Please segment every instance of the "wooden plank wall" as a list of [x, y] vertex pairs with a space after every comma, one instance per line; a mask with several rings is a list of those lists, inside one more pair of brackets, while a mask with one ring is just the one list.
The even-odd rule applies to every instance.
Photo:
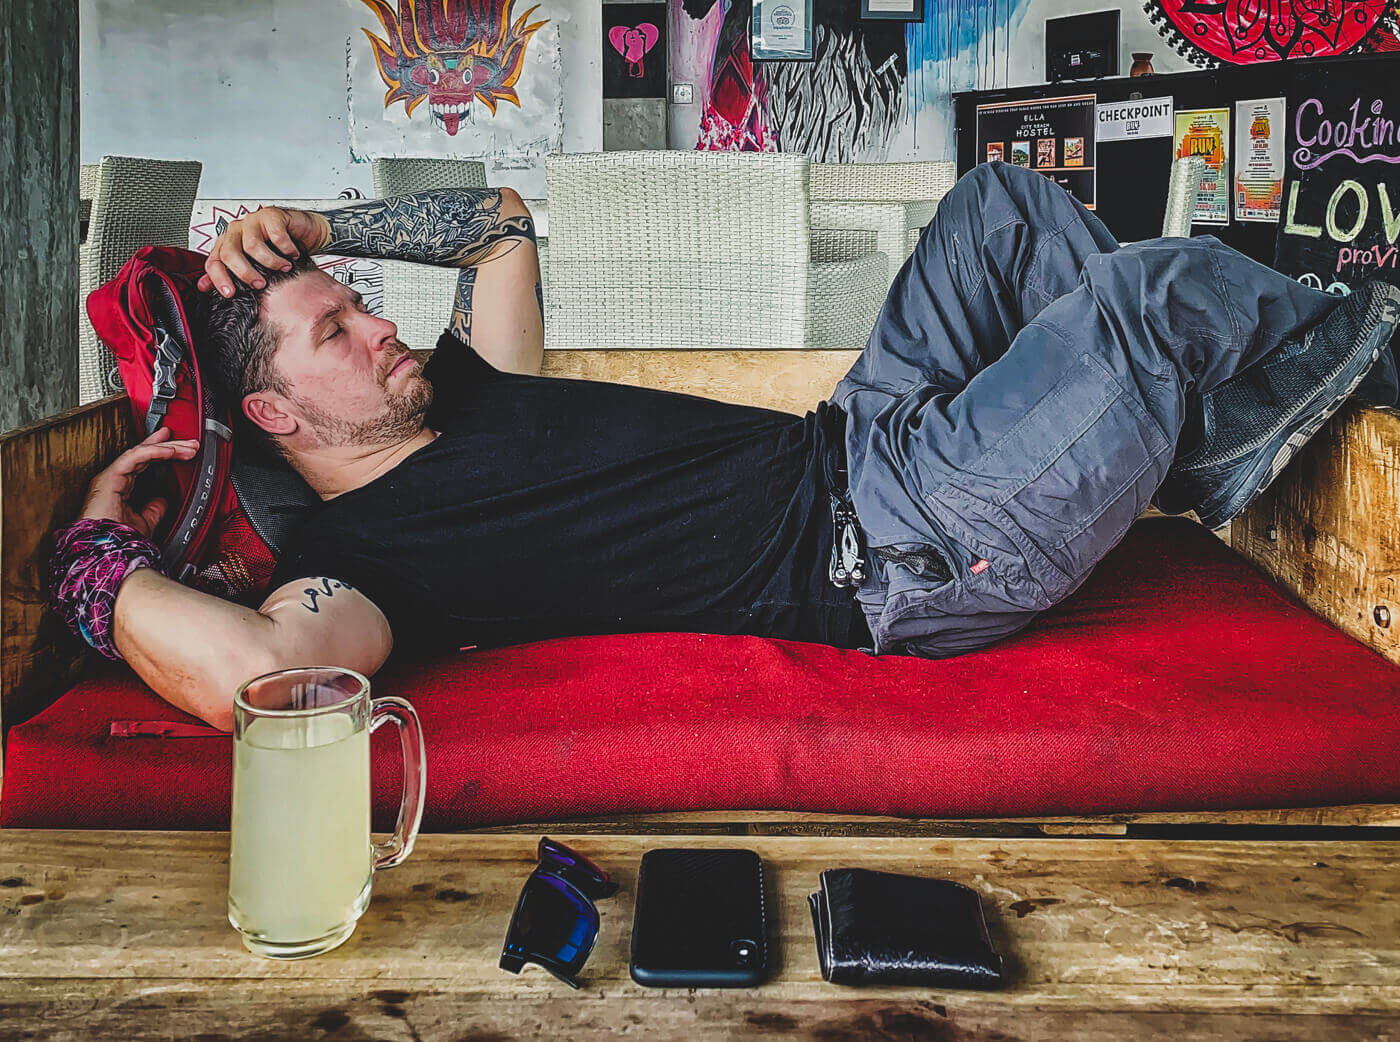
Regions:
[[82, 645], [45, 606], [47, 594], [46, 570], [52, 530], [76, 517], [92, 475], [134, 441], [134, 429], [125, 397], [112, 397], [0, 436], [0, 724], [32, 715], [71, 685], [83, 663]]

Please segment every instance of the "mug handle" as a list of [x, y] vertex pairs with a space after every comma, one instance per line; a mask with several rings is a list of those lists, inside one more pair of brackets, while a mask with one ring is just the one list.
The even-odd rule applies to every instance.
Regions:
[[387, 842], [372, 844], [374, 871], [394, 867], [407, 858], [411, 852], [421, 823], [425, 790], [424, 758], [425, 754], [422, 732], [418, 717], [410, 703], [398, 697], [383, 697], [372, 700], [368, 729], [371, 734], [385, 722], [392, 720], [398, 728], [403, 759], [403, 796], [395, 832]]

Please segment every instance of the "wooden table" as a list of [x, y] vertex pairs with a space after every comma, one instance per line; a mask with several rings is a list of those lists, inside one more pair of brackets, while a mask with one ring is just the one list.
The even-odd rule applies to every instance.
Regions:
[[[227, 834], [0, 831], [0, 1039], [464, 1039], [603, 1038], [625, 1033], [641, 1039], [773, 1038], [847, 1042], [871, 1039], [1306, 1039], [1394, 1038], [1400, 1031], [1400, 841], [1244, 841], [871, 837], [554, 835], [593, 858], [623, 884], [621, 894], [600, 904], [603, 934], [575, 993], [534, 966], [515, 977], [496, 968], [509, 913], [534, 860], [535, 834], [424, 835], [408, 862], [377, 877], [374, 900], [350, 942], [326, 956], [288, 964], [265, 961], [246, 952], [225, 919]], [[1013, 981], [1004, 992], [840, 988], [821, 981], [805, 899], [823, 869], [847, 864], [954, 879], [978, 888]], [[653, 990], [636, 986], [626, 973], [633, 885], [643, 851], [670, 845], [749, 847], [765, 857], [772, 879], [778, 969], [769, 983], [755, 990]]]

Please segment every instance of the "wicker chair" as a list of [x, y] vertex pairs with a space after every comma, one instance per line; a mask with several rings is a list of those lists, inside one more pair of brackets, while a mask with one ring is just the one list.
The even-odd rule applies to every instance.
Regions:
[[79, 400], [83, 404], [123, 390], [115, 374], [115, 359], [99, 341], [86, 314], [87, 294], [115, 276], [138, 248], [148, 245], [188, 246], [193, 205], [203, 167], [199, 161], [170, 161], [107, 155], [94, 167], [84, 166], [80, 173], [80, 194], [91, 191], [87, 238], [80, 247], [79, 356]]
[[666, 348], [858, 348], [864, 345], [889, 285], [889, 259], [877, 251], [834, 262], [813, 262], [808, 209], [809, 159], [796, 155], [656, 151], [557, 155], [546, 157], [550, 228], [549, 291], [546, 295], [546, 345], [552, 348], [643, 347]]
[[893, 266], [898, 267], [914, 249], [921, 231], [933, 217], [938, 202], [957, 180], [956, 164], [950, 161], [883, 163], [813, 163], [810, 182], [811, 220], [814, 230], [844, 230], [848, 234], [858, 229], [872, 235], [880, 250], [890, 256]]

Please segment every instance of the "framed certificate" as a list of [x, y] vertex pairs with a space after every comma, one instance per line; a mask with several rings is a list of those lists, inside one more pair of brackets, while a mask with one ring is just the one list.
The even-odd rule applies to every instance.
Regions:
[[753, 61], [792, 60], [813, 60], [813, 33], [812, 0], [752, 0], [751, 55]]
[[883, 19], [913, 22], [923, 22], [924, 16], [925, 0], [861, 0], [861, 19]]

